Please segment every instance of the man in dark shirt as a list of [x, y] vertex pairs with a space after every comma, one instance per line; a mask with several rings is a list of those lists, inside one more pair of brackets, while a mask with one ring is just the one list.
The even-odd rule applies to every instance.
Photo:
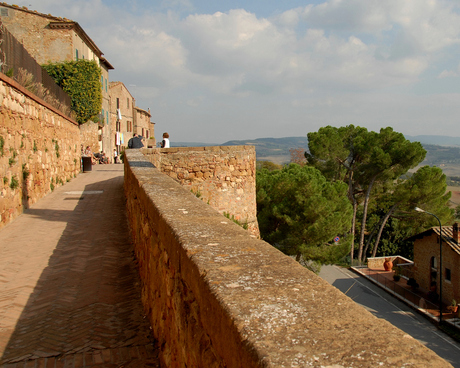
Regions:
[[128, 141], [128, 148], [138, 149], [144, 147], [144, 145], [142, 142], [142, 136], [139, 136], [135, 133], [132, 138]]

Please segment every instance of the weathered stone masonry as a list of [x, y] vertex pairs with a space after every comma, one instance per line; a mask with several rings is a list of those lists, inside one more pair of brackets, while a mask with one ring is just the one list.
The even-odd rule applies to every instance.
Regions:
[[36, 202], [56, 187], [75, 177], [80, 170], [80, 134], [78, 124], [68, 118], [9, 78], [0, 73], [0, 142], [2, 146], [0, 152], [0, 228], [23, 212], [24, 208]]
[[385, 321], [374, 317], [370, 313], [321, 279], [266, 243], [253, 237], [153, 166], [140, 150], [127, 150], [125, 164], [125, 189], [128, 216], [142, 283], [142, 301], [161, 350], [161, 358], [165, 367], [334, 367], [450, 367], [450, 365], [417, 341]]
[[250, 232], [255, 236], [259, 236], [257, 217], [255, 185], [255, 171], [256, 155], [254, 146], [215, 146], [211, 147], [186, 147], [162, 149], [146, 149], [142, 151], [149, 159], [157, 167], [164, 173], [177, 181], [191, 191], [202, 200], [210, 205], [221, 213], [225, 213], [242, 224], [247, 224]]

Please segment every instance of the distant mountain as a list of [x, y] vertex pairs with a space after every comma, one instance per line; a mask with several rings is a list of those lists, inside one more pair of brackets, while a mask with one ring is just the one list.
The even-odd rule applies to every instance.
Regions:
[[[238, 145], [254, 145], [256, 150], [257, 160], [268, 160], [279, 164], [288, 163], [290, 160], [290, 148], [301, 148], [307, 150], [308, 146], [308, 140], [306, 136], [304, 137], [264, 138], [248, 140], [233, 140], [220, 144], [189, 142], [174, 142], [173, 147], [187, 146], [191, 147], [221, 145], [233, 146]], [[460, 137], [436, 136], [421, 135], [419, 136], [404, 136], [411, 141], [417, 141], [421, 143], [427, 151], [426, 159], [422, 164], [439, 165], [449, 163], [460, 163]]]
[[405, 138], [411, 141], [412, 142], [417, 141], [423, 144], [437, 145], [442, 146], [460, 146], [460, 137], [445, 136], [429, 135], [425, 135], [411, 136], [405, 135]]

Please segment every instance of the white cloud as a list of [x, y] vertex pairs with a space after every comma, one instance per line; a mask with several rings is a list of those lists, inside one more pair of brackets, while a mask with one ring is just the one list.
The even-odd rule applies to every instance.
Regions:
[[457, 77], [458, 75], [458, 73], [454, 71], [450, 70], [451, 71], [445, 70], [443, 70], [438, 76], [439, 79], [454, 77]]
[[[227, 136], [247, 132], [253, 124], [268, 134], [282, 136], [281, 121], [289, 134], [300, 135], [304, 124], [306, 131], [327, 124], [342, 125], [358, 121], [392, 126], [392, 121], [404, 121], [407, 125], [416, 123], [413, 117], [417, 117], [419, 126], [424, 126], [439, 113], [429, 113], [441, 108], [445, 122], [457, 121], [450, 104], [457, 105], [450, 94], [447, 100], [448, 108], [440, 105], [441, 98], [427, 94], [437, 104], [427, 104], [427, 100], [409, 94], [428, 73], [436, 74], [439, 87], [451, 77], [460, 75], [457, 58], [460, 36], [459, 6], [454, 2], [445, 0], [330, 0], [317, 5], [310, 4], [301, 8], [285, 9], [272, 18], [264, 18], [241, 8], [206, 14], [184, 13], [193, 9], [193, 2], [186, 0], [165, 0], [155, 5], [143, 0], [105, 2], [101, 0], [29, 0], [36, 10], [77, 20], [115, 68], [110, 78], [136, 85], [136, 98], [141, 108], [155, 107], [154, 120], [167, 121], [181, 134], [194, 135], [194, 127], [184, 127], [184, 121], [198, 128], [220, 122], [215, 133], [226, 123], [230, 127], [224, 131]], [[402, 101], [408, 101], [406, 110]], [[417, 109], [418, 102], [424, 105]]]

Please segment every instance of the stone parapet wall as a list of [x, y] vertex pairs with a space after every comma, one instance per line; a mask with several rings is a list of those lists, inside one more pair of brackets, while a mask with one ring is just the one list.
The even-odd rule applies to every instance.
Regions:
[[358, 367], [452, 367], [448, 363], [414, 339], [384, 320], [377, 318], [326, 282], [262, 240], [256, 239], [154, 167], [140, 150], [127, 150], [125, 162], [125, 191], [127, 203], [127, 213], [142, 283], [142, 301], [160, 349], [160, 357], [165, 367]]
[[38, 98], [9, 78], [0, 73], [0, 228], [16, 217], [32, 204], [52, 191], [54, 187], [61, 185], [75, 176], [80, 170], [80, 134], [78, 124]]
[[214, 146], [210, 147], [187, 147], [160, 149], [143, 149], [142, 151], [156, 167], [191, 191], [202, 200], [214, 208], [248, 227], [249, 231], [255, 236], [259, 236], [259, 230], [257, 220], [256, 195], [255, 191], [256, 161], [256, 155], [254, 146]]
[[367, 265], [369, 269], [383, 269], [384, 267], [384, 263], [386, 259], [390, 259], [393, 264], [393, 267], [395, 267], [399, 264], [404, 264], [413, 263], [410, 260], [400, 256], [390, 256], [386, 257], [369, 257], [367, 260]]

